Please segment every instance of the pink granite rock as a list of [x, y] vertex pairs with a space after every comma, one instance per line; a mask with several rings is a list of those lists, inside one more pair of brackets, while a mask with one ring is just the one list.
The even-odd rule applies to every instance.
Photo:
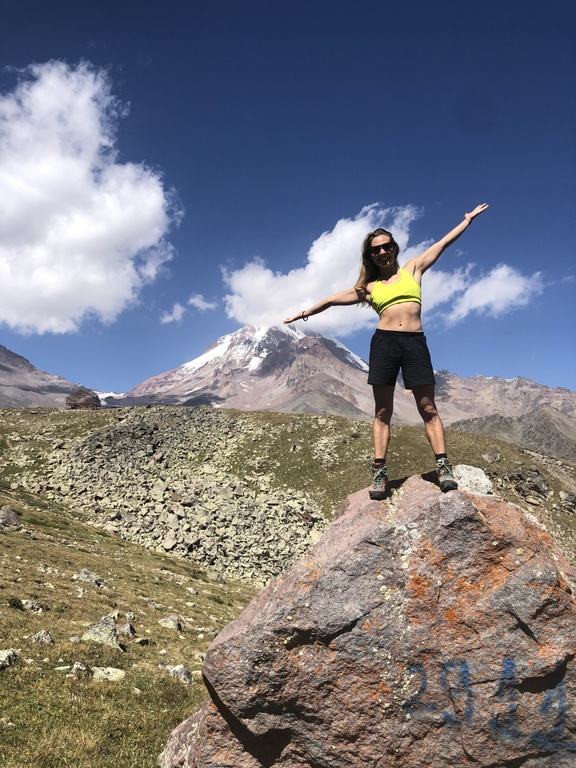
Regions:
[[566, 768], [576, 766], [576, 631], [575, 574], [543, 528], [518, 507], [492, 497], [475, 497], [459, 491], [445, 494], [419, 477], [412, 477], [388, 502], [371, 502], [366, 491], [351, 495], [316, 547], [282, 579], [271, 584], [212, 643], [202, 669], [210, 696], [197, 713], [175, 730], [158, 762], [162, 768], [464, 768]]

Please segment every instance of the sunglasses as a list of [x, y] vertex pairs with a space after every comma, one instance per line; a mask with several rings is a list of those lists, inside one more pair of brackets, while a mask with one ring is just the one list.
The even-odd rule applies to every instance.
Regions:
[[386, 243], [380, 245], [372, 246], [370, 249], [371, 255], [378, 255], [382, 249], [387, 253], [392, 253], [395, 249], [395, 243]]

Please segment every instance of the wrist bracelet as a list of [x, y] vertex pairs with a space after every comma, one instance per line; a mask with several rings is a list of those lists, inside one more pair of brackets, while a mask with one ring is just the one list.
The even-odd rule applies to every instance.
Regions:
[[308, 320], [308, 318], [304, 313], [304, 309], [301, 313], [301, 319], [305, 322], [309, 321]]

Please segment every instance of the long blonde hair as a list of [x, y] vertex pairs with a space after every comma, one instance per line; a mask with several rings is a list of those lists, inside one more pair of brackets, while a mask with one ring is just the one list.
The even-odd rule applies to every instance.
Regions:
[[393, 236], [390, 232], [382, 228], [378, 228], [367, 234], [363, 241], [362, 250], [362, 259], [360, 271], [358, 279], [354, 287], [361, 290], [365, 290], [367, 284], [377, 279], [380, 275], [380, 271], [377, 265], [373, 261], [371, 253], [371, 245], [374, 238], [380, 235], [385, 235], [389, 237], [390, 241], [395, 246], [394, 255], [395, 267], [399, 269], [398, 257], [400, 249]]

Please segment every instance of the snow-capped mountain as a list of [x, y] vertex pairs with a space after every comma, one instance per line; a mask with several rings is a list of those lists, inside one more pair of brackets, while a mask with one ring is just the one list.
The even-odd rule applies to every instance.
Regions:
[[367, 364], [337, 341], [316, 333], [304, 334], [292, 328], [276, 327], [269, 328], [248, 326], [219, 339], [199, 357], [176, 368], [148, 379], [135, 387], [122, 398], [115, 399], [114, 403], [156, 403], [193, 405], [204, 404], [219, 407], [290, 412], [332, 413], [365, 419], [373, 410], [371, 390], [366, 384]]
[[[272, 327], [246, 327], [219, 339], [200, 356], [176, 368], [146, 380], [125, 395], [98, 394], [104, 404], [122, 406], [137, 404], [193, 405], [284, 412], [327, 413], [362, 419], [372, 419], [373, 403], [371, 389], [367, 384], [367, 364], [337, 341], [313, 332], [306, 334], [290, 326]], [[576, 457], [576, 392], [561, 387], [551, 388], [521, 377], [510, 379], [479, 376], [463, 378], [447, 371], [436, 371], [436, 397], [444, 423], [457, 429], [483, 432], [559, 458]], [[79, 387], [62, 378], [36, 369], [28, 360], [0, 345], [0, 407], [64, 407], [66, 396]], [[396, 389], [393, 421], [397, 424], [421, 424], [412, 394], [399, 384]]]
[[[287, 412], [329, 413], [359, 418], [372, 418], [374, 406], [371, 389], [367, 384], [367, 364], [337, 341], [313, 332], [306, 334], [287, 326], [267, 328], [248, 326], [218, 340], [199, 357], [176, 368], [144, 381], [121, 398], [107, 399], [110, 404], [179, 404]], [[576, 419], [576, 393], [564, 388], [550, 388], [520, 377], [512, 379], [478, 376], [464, 379], [447, 371], [436, 371], [437, 401], [445, 424], [497, 414], [509, 417], [519, 417], [540, 406], [552, 407], [572, 419]], [[396, 387], [394, 421], [401, 424], [421, 424], [411, 393], [400, 385]]]

